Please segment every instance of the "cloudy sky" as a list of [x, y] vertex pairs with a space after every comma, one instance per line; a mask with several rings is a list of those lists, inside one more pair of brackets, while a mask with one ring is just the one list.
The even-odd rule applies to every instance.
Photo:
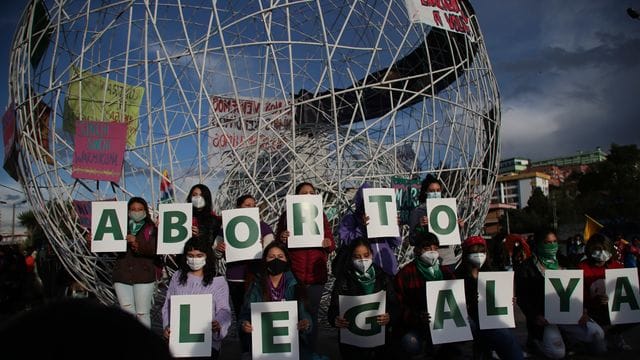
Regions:
[[[630, 6], [640, 10], [640, 0], [616, 1], [588, 0], [575, 1], [555, 0], [527, 1], [482, 0], [472, 2], [475, 6], [501, 92], [502, 106], [502, 158], [520, 156], [535, 160], [587, 151], [600, 147], [606, 151], [611, 143], [626, 144], [640, 144], [640, 61], [640, 21], [631, 19], [626, 13], [626, 8]], [[25, 1], [3, 1], [0, 5], [0, 47], [5, 55], [0, 58], [0, 99], [0, 105], [4, 109], [8, 101], [7, 88], [8, 52], [15, 27]], [[0, 169], [0, 200], [12, 203], [23, 199], [21, 194], [12, 190], [20, 187]], [[0, 204], [0, 233], [5, 233], [11, 224], [11, 208]]]

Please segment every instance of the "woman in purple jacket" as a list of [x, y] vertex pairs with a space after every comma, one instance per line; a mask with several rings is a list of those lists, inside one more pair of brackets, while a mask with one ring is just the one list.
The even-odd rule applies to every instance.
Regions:
[[231, 312], [229, 304], [229, 290], [224, 277], [215, 277], [216, 271], [212, 248], [206, 238], [192, 237], [184, 246], [183, 256], [179, 264], [180, 269], [174, 273], [169, 285], [162, 311], [162, 316], [165, 339], [170, 336], [170, 310], [171, 295], [188, 295], [209, 294], [213, 296], [212, 310], [214, 315], [211, 328], [212, 332], [212, 359], [217, 359], [222, 341], [226, 335], [231, 324]]
[[364, 183], [358, 190], [354, 198], [355, 208], [355, 212], [346, 214], [341, 220], [338, 231], [340, 240], [340, 246], [347, 246], [352, 243], [355, 239], [365, 238], [370, 242], [373, 254], [373, 263], [381, 267], [387, 275], [394, 276], [398, 271], [398, 263], [394, 251], [402, 242], [402, 237], [390, 237], [372, 238], [368, 237], [366, 226], [368, 219], [364, 210], [363, 189], [370, 188], [370, 184]]

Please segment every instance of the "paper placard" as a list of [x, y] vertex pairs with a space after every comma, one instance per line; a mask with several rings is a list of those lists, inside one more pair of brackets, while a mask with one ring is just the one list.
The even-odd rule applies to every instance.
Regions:
[[258, 208], [242, 208], [240, 209], [226, 210], [222, 211], [222, 215], [224, 239], [226, 246], [225, 254], [226, 262], [230, 262], [256, 259], [260, 259], [262, 255], [262, 245], [260, 241], [261, 237], [259, 212]]
[[478, 303], [479, 325], [480, 329], [515, 328], [515, 323], [513, 301], [514, 285], [513, 281], [515, 273], [503, 271], [501, 272], [479, 272], [478, 279]]
[[211, 356], [213, 309], [213, 298], [211, 294], [203, 294], [199, 295], [177, 295], [171, 296], [170, 321], [170, 329], [169, 346], [174, 357], [186, 357]]
[[127, 248], [126, 236], [127, 232], [127, 201], [105, 201], [103, 202], [97, 201], [91, 203], [91, 232], [92, 236], [91, 247], [91, 251], [95, 253], [102, 252], [125, 252]]
[[545, 317], [549, 323], [556, 324], [577, 324], [583, 313], [583, 270], [550, 270], [548, 268], [545, 272]]
[[193, 205], [190, 203], [175, 203], [171, 204], [159, 204], [159, 225], [157, 254], [183, 254], [184, 245], [192, 236], [192, 209]]
[[464, 280], [444, 280], [440, 281], [426, 281], [427, 310], [431, 316], [430, 326], [432, 342], [436, 344], [473, 340], [470, 327], [467, 321], [468, 316], [466, 304], [464, 285]]
[[606, 292], [609, 299], [608, 304], [610, 319], [612, 325], [640, 322], [640, 294], [637, 268], [630, 268], [626, 269], [605, 269], [605, 282]]
[[323, 212], [322, 197], [319, 195], [286, 195], [287, 219], [287, 228], [290, 234], [287, 243], [289, 248], [301, 248], [322, 247], [322, 242], [324, 238], [324, 231]]
[[385, 344], [385, 330], [386, 326], [381, 326], [377, 324], [376, 316], [386, 313], [386, 291], [381, 291], [374, 294], [359, 296], [351, 296], [339, 295], [339, 310], [342, 317], [346, 319], [349, 323], [349, 327], [340, 329], [340, 342], [343, 343], [365, 348], [370, 348], [383, 345]]
[[426, 199], [426, 205], [427, 211], [429, 232], [436, 234], [439, 240], [440, 246], [461, 244], [461, 240], [458, 223], [457, 210], [457, 203], [456, 198], [443, 198], [439, 199]]
[[363, 192], [364, 210], [369, 218], [369, 222], [367, 226], [367, 232], [368, 238], [395, 237], [401, 236], [397, 220], [397, 209], [395, 189], [385, 188], [364, 188]]
[[251, 303], [252, 345], [252, 355], [253, 359], [260, 360], [299, 359], [299, 339], [297, 327], [298, 319], [298, 312], [297, 301], [283, 301], [281, 302], [267, 302]]

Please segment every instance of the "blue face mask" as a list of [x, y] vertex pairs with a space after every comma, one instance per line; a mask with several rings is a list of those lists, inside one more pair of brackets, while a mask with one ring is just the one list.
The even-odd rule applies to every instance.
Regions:
[[441, 197], [441, 192], [429, 192], [425, 195], [427, 195], [427, 199], [440, 199]]

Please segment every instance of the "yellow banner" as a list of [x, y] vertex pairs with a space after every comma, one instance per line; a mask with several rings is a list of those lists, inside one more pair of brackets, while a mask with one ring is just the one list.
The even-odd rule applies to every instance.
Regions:
[[144, 92], [144, 87], [130, 86], [124, 83], [104, 78], [86, 71], [80, 72], [74, 66], [71, 70], [71, 81], [68, 88], [63, 117], [63, 130], [75, 134], [75, 122], [79, 120], [109, 122], [127, 122], [127, 144], [129, 148], [135, 146], [137, 133], [139, 125], [139, 110]]

